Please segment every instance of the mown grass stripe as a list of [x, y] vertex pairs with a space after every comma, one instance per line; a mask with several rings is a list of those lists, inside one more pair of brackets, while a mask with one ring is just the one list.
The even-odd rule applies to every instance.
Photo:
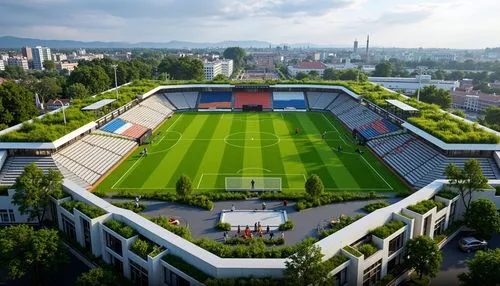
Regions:
[[[176, 168], [168, 183], [164, 187], [175, 187], [176, 182], [181, 175], [184, 174], [188, 176], [193, 180], [200, 167], [202, 158], [206, 154], [207, 148], [210, 142], [209, 140], [199, 140], [197, 141], [192, 141], [183, 158], [179, 163]], [[195, 138], [210, 138], [213, 134], [221, 118], [220, 116], [212, 116], [207, 114], [205, 115], [199, 115], [195, 118], [205, 119], [203, 124]], [[186, 143], [186, 145], [190, 143]]]
[[[281, 154], [280, 147], [281, 143], [278, 144], [279, 136], [276, 140], [277, 145], [271, 140], [264, 143], [271, 144], [275, 144], [270, 146], [261, 148], [262, 164], [263, 168], [271, 171], [271, 173], [280, 174], [285, 174], [286, 172], [283, 165], [283, 159]], [[271, 120], [261, 121], [259, 127], [261, 132], [265, 132], [265, 134], [276, 134], [274, 126], [274, 121], [281, 120], [281, 116], [276, 114]], [[289, 188], [288, 180], [288, 176], [276, 176], [282, 178], [282, 188]], [[271, 138], [274, 136], [266, 136], [267, 137]]]
[[[263, 141], [259, 140], [264, 136], [260, 132], [260, 120], [262, 119], [259, 113], [246, 113], [245, 115], [247, 119], [246, 122], [246, 127], [244, 131], [244, 139], [245, 145], [244, 152], [242, 176], [262, 177], [263, 172], [262, 168], [263, 164], [261, 150]], [[267, 118], [270, 116], [267, 113], [266, 116], [265, 121], [271, 120]]]
[[[165, 158], [167, 158], [173, 149], [164, 152], [150, 155], [142, 160], [128, 176], [120, 183], [120, 187], [133, 188], [139, 188], [144, 187], [145, 183], [149, 180], [156, 182], [158, 174], [156, 172], [159, 166], [162, 166]], [[175, 123], [175, 128], [182, 130], [192, 126], [194, 117], [183, 114], [176, 122], [169, 121], [173, 124]], [[170, 144], [173, 142], [165, 141], [166, 142], [160, 141], [156, 147], [151, 147], [147, 145], [143, 148], [138, 148], [142, 150], [147, 147], [150, 152], [156, 152], [165, 144]], [[169, 130], [170, 124], [166, 124], [158, 131], [165, 134], [167, 129]], [[155, 187], [163, 187], [160, 185], [155, 185]]]

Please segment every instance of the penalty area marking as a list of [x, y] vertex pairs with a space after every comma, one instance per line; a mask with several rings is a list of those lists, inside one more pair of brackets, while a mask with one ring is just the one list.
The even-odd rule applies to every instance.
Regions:
[[339, 134], [340, 139], [344, 142], [344, 144], [348, 145], [346, 141], [343, 139], [342, 135], [332, 122], [329, 120], [328, 119], [324, 114], [322, 114], [323, 118], [336, 130]]
[[360, 156], [371, 169], [379, 176], [390, 189], [390, 190], [394, 190], [393, 188], [377, 170], [362, 156]]
[[[204, 178], [211, 177], [224, 177], [228, 176], [237, 177], [250, 177], [254, 176], [265, 177], [274, 177], [272, 176], [281, 177], [301, 177], [306, 183], [307, 179], [307, 178], [305, 174], [288, 174], [266, 173], [247, 173], [243, 174], [239, 173], [202, 173], [199, 180], [197, 185], [197, 189], [202, 190], [211, 190], [222, 189], [220, 188], [201, 188], [199, 187], [203, 185], [202, 183]], [[303, 187], [299, 188], [283, 188], [281, 189], [296, 190], [303, 190]], [[260, 168], [244, 168], [247, 169], [257, 169], [261, 170]], [[174, 189], [172, 188], [160, 188], [163, 189]], [[262, 170], [266, 170], [267, 169], [262, 169]]]

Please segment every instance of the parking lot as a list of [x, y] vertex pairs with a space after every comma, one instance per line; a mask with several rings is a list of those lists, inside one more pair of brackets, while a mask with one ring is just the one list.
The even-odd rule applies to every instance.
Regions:
[[[443, 255], [443, 261], [441, 265], [440, 271], [437, 277], [432, 280], [430, 285], [460, 285], [458, 275], [467, 271], [467, 266], [465, 262], [466, 259], [473, 258], [475, 254], [474, 252], [470, 253], [466, 253], [459, 250], [458, 246], [458, 242], [460, 238], [464, 237], [469, 235], [469, 233], [463, 232], [458, 235], [451, 241], [442, 249]], [[488, 241], [488, 249], [496, 248], [500, 247], [500, 234], [496, 234], [492, 239]]]

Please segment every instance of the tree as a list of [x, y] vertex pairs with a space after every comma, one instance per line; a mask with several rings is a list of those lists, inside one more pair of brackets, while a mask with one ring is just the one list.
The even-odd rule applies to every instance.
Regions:
[[51, 71], [55, 70], [56, 66], [55, 68], [55, 62], [51, 60], [47, 60], [43, 62], [43, 66], [46, 70]]
[[313, 197], [317, 197], [321, 195], [322, 194], [324, 190], [324, 186], [320, 178], [316, 174], [312, 174], [307, 180], [305, 184], [305, 189], [307, 193]]
[[68, 87], [66, 92], [68, 98], [77, 99], [82, 99], [87, 97], [90, 95], [87, 89], [83, 84], [79, 83], [74, 83]]
[[418, 236], [406, 242], [406, 263], [409, 268], [414, 268], [418, 275], [421, 280], [425, 274], [427, 276], [435, 277], [438, 272], [440, 265], [442, 261], [442, 254], [437, 244], [434, 240], [429, 237], [425, 236]]
[[452, 72], [447, 74], [445, 78], [447, 80], [461, 80], [465, 78], [465, 75], [463, 71], [454, 71]]
[[306, 245], [301, 245], [296, 253], [289, 258], [285, 263], [286, 267], [284, 271], [285, 281], [290, 285], [323, 285], [327, 283], [328, 272], [322, 263], [323, 254], [321, 252], [319, 247], [315, 245], [308, 246]]
[[117, 282], [118, 277], [111, 271], [98, 267], [92, 269], [89, 271], [80, 275], [77, 279], [76, 284], [78, 286], [110, 286], [119, 285]]
[[336, 70], [332, 68], [328, 68], [324, 70], [323, 75], [323, 79], [328, 80], [338, 80], [338, 74]]
[[84, 85], [92, 95], [101, 92], [110, 88], [112, 83], [111, 79], [103, 68], [99, 66], [79, 66], [70, 74], [68, 84], [80, 83]]
[[223, 53], [223, 57], [226, 59], [232, 59], [234, 64], [235, 70], [237, 70], [243, 66], [246, 53], [244, 49], [240, 47], [230, 47], [226, 49], [225, 49]]
[[28, 214], [30, 220], [37, 219], [38, 223], [42, 223], [50, 203], [50, 196], [59, 197], [62, 193], [62, 183], [63, 177], [59, 171], [52, 169], [50, 169], [45, 175], [42, 169], [39, 168], [33, 163], [25, 167], [24, 172], [16, 179], [16, 183], [15, 185], [16, 191], [13, 197], [13, 203], [19, 207], [19, 211], [23, 214]]
[[453, 164], [448, 165], [445, 170], [445, 174], [451, 186], [455, 187], [458, 191], [461, 197], [461, 199], [465, 208], [465, 219], [468, 220], [469, 216], [469, 210], [473, 192], [482, 191], [482, 187], [487, 183], [488, 179], [483, 175], [481, 167], [479, 163], [476, 159], [470, 159], [464, 164], [464, 168], [462, 169]]
[[213, 79], [213, 81], [226, 81], [228, 80], [227, 76], [226, 76], [223, 74], [220, 74], [216, 75]]
[[48, 99], [52, 99], [60, 97], [59, 95], [62, 93], [62, 88], [59, 82], [56, 78], [49, 77], [45, 77], [34, 84], [33, 91], [36, 92], [39, 96], [41, 101], [44, 102]]
[[6, 278], [10, 280], [22, 278], [29, 273], [31, 279], [37, 282], [43, 281], [43, 277], [45, 273], [56, 270], [58, 265], [67, 261], [67, 257], [64, 246], [61, 242], [58, 234], [56, 230], [43, 229], [36, 231], [31, 227], [26, 225], [18, 225], [0, 229], [0, 266], [7, 271]]
[[373, 72], [373, 76], [380, 77], [388, 77], [392, 76], [392, 64], [389, 62], [386, 61], [378, 63], [375, 67], [375, 71]]
[[491, 200], [480, 198], [471, 203], [468, 218], [468, 223], [467, 225], [475, 230], [478, 236], [484, 239], [490, 239], [492, 235], [500, 231], [500, 216], [497, 212], [496, 206]]
[[308, 74], [309, 78], [313, 79], [317, 79], [320, 78], [319, 72], [315, 70], [312, 70], [308, 72]]
[[159, 73], [167, 73], [170, 75], [170, 79], [179, 80], [189, 80], [193, 79], [198, 80], [202, 80], [204, 77], [203, 63], [198, 59], [190, 57], [182, 57], [178, 58], [174, 57], [165, 57], [159, 65], [158, 70]]
[[468, 267], [468, 272], [463, 273], [458, 276], [463, 285], [468, 286], [482, 285], [483, 286], [494, 286], [499, 284], [500, 278], [500, 248], [490, 250], [486, 251], [479, 251], [475, 254], [474, 258], [466, 260], [466, 263]]
[[348, 69], [340, 71], [339, 75], [339, 79], [342, 80], [354, 80], [362, 82], [367, 80], [367, 76], [366, 73], [359, 69]]
[[[440, 89], [433, 85], [429, 85], [420, 90], [420, 100], [427, 103], [439, 105], [441, 108], [446, 109], [450, 107], [452, 101], [451, 97], [451, 93], [449, 91], [442, 89]], [[418, 96], [417, 95], [417, 92], [415, 92], [414, 97]]]
[[491, 106], [482, 112], [486, 115], [485, 116], [484, 120], [487, 124], [496, 125], [500, 125], [500, 107], [492, 106]]
[[466, 113], [463, 111], [459, 109], [456, 109], [452, 111], [452, 115], [453, 114], [462, 118], [466, 118]]
[[177, 182], [176, 183], [176, 191], [179, 196], [184, 197], [188, 196], [192, 191], [193, 188], [192, 185], [191, 181], [189, 177], [185, 175], [181, 175]]
[[35, 105], [34, 96], [29, 90], [14, 82], [8, 81], [1, 85], [0, 86], [0, 104], [3, 109], [0, 113], [0, 123], [11, 125], [17, 124], [30, 119], [38, 114], [38, 111]]
[[300, 80], [304, 80], [309, 78], [309, 75], [307, 73], [300, 71], [302, 72], [298, 72], [295, 77], [296, 79]]

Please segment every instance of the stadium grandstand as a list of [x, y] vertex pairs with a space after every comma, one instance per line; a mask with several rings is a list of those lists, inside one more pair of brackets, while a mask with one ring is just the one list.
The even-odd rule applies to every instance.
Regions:
[[340, 95], [336, 93], [321, 92], [317, 92], [311, 91], [307, 92], [307, 96], [309, 107], [312, 110], [322, 110], [327, 109], [327, 107]]
[[200, 92], [198, 108], [203, 109], [215, 108], [218, 109], [232, 109], [232, 92], [228, 91], [222, 92]]
[[306, 104], [303, 92], [275, 92], [277, 91], [273, 92], [273, 108], [276, 109], [306, 109]]
[[236, 91], [234, 95], [234, 101], [235, 99], [234, 107], [237, 109], [242, 109], [246, 105], [260, 105], [264, 109], [272, 109], [271, 98], [271, 93], [268, 91]]
[[198, 92], [174, 92], [170, 93], [165, 93], [164, 95], [177, 110], [184, 110], [195, 109], [198, 99]]

